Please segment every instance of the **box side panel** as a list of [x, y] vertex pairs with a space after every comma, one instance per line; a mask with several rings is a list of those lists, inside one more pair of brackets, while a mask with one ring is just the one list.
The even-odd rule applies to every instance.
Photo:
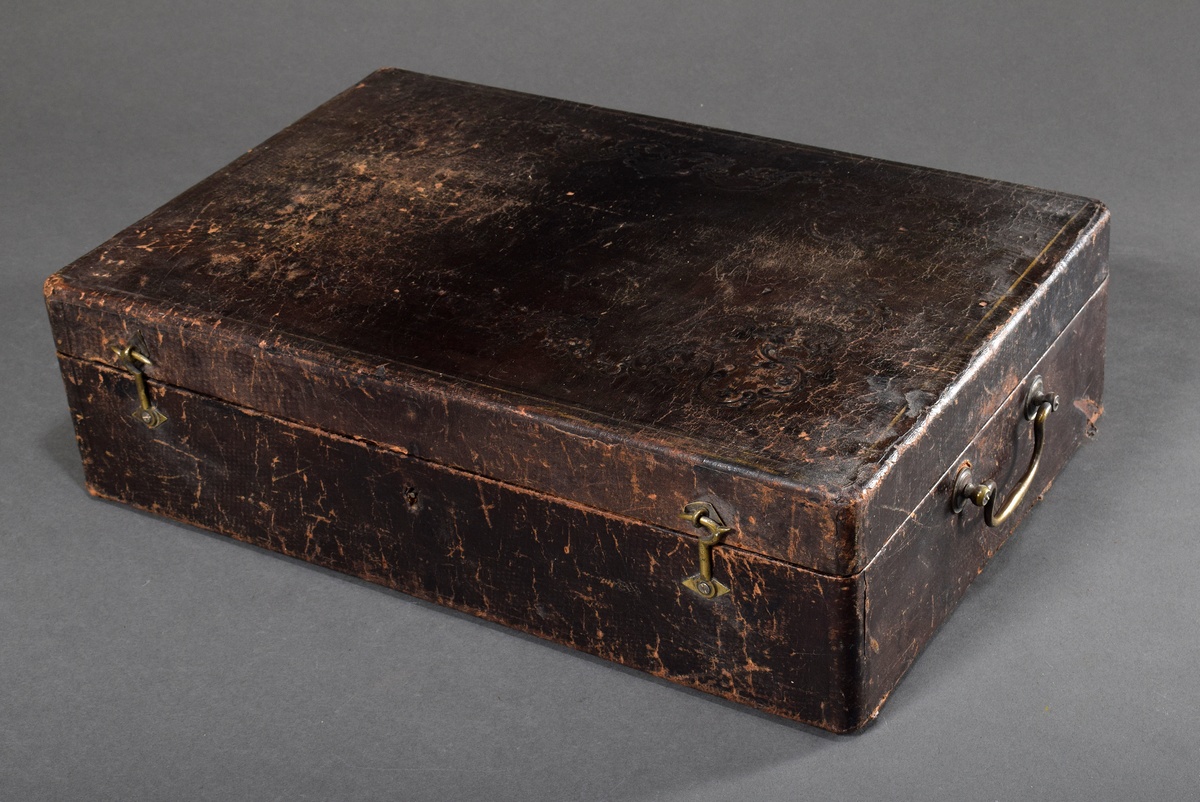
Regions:
[[[870, 562], [941, 475], [946, 465], [996, 412], [1107, 278], [1108, 230], [1109, 213], [1101, 207], [1094, 208], [1095, 219], [1078, 236], [1078, 241], [1030, 300], [1019, 308], [996, 311], [1010, 318], [948, 394], [930, 409], [925, 420], [897, 446], [874, 480], [866, 487], [866, 500], [857, 529], [858, 545], [853, 568], [859, 570]], [[1095, 358], [1103, 359], [1102, 347]]]
[[[947, 462], [939, 482], [871, 565], [864, 571], [867, 649], [864, 699], [876, 712], [932, 635], [959, 602], [969, 585], [1047, 490], [1070, 457], [1095, 430], [1096, 419], [1101, 415], [1107, 295], [1107, 281], [1077, 316], [966, 450]], [[1046, 390], [1060, 395], [1060, 408], [1048, 417], [1041, 465], [1023, 503], [1007, 521], [993, 529], [986, 526], [980, 509], [968, 503], [960, 515], [952, 510], [953, 487], [959, 467], [968, 460], [977, 479], [996, 481], [1001, 504], [1029, 466], [1033, 448], [1032, 424], [1022, 415], [1028, 384], [1036, 374], [1043, 377]]]
[[733, 591], [712, 601], [693, 595], [679, 581], [697, 570], [697, 540], [427, 462], [405, 452], [300, 426], [194, 393], [151, 383], [150, 394], [168, 422], [150, 430], [130, 416], [139, 406], [133, 379], [124, 372], [62, 356], [61, 363], [91, 492], [479, 616], [728, 699], [839, 732], [860, 724], [861, 596], [855, 581], [824, 576], [722, 546], [714, 550], [715, 575]]

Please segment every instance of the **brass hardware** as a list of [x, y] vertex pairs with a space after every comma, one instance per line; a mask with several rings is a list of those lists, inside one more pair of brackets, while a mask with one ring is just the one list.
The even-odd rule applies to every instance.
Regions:
[[132, 417], [144, 424], [148, 429], [153, 429], [167, 421], [167, 417], [151, 402], [144, 373], [144, 368], [153, 364], [145, 354], [145, 348], [140, 332], [127, 344], [110, 346], [120, 364], [133, 374], [141, 408], [132, 413]]
[[1045, 423], [1050, 413], [1059, 407], [1059, 399], [1057, 394], [1045, 392], [1041, 375], [1031, 381], [1025, 404], [1024, 417], [1034, 423], [1034, 449], [1029, 467], [999, 512], [995, 511], [997, 487], [994, 481], [975, 482], [970, 465], [965, 463], [956, 474], [953, 498], [953, 510], [960, 514], [967, 501], [984, 508], [984, 520], [989, 527], [999, 526], [1018, 508], [1032, 484], [1043, 452]]
[[712, 565], [712, 547], [720, 542], [724, 535], [733, 530], [724, 525], [720, 516], [710, 503], [696, 501], [686, 505], [680, 517], [705, 530], [698, 539], [699, 555], [699, 572], [682, 580], [682, 584], [701, 597], [708, 599], [713, 599], [730, 592], [730, 588], [721, 582], [713, 578]]

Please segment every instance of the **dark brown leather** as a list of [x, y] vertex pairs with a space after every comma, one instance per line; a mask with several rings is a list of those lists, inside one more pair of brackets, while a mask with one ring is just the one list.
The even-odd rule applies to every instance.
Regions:
[[[997, 529], [986, 528], [974, 507], [955, 516], [948, 500], [958, 461], [951, 462], [931, 493], [868, 568], [852, 577], [831, 577], [735, 549], [716, 549], [714, 574], [733, 591], [711, 602], [695, 596], [679, 582], [697, 569], [694, 541], [665, 530], [414, 458], [404, 453], [287, 422], [188, 391], [156, 386], [154, 397], [170, 423], [150, 431], [129, 416], [139, 406], [132, 379], [120, 370], [63, 356], [62, 366], [91, 492], [468, 612], [741, 703], [841, 733], [871, 721], [904, 672], [977, 575], [1094, 426], [1103, 376], [1103, 349], [1106, 288], [1102, 288], [1034, 368], [1052, 389], [1077, 402], [1063, 405], [1049, 420], [1047, 449], [1037, 483], [1015, 517]], [[1005, 492], [1030, 459], [1031, 438], [1020, 389], [1010, 395], [964, 456]]]
[[[1099, 204], [1071, 196], [385, 69], [373, 75], [62, 271], [46, 287], [61, 351], [85, 359], [110, 360], [109, 342], [143, 331], [156, 354], [150, 377], [341, 433], [401, 446], [426, 458], [684, 532], [677, 510], [693, 498], [713, 499], [736, 527], [729, 544], [837, 575], [861, 570], [925, 493], [945, 458], [959, 450], [1105, 277], [1107, 214]], [[952, 416], [940, 412], [965, 393]]]
[[[376, 73], [47, 280], [46, 297], [91, 491], [547, 637], [708, 692], [840, 732], [867, 722], [972, 580], [1086, 437], [1101, 412], [1109, 214], [1099, 203], [1071, 196], [390, 70]], [[1046, 453], [1030, 495], [1005, 525], [989, 530], [976, 509], [951, 511], [953, 478], [964, 460], [1006, 494], [1030, 460], [1031, 430], [1020, 411], [1035, 372], [1063, 399], [1047, 427]], [[696, 529], [678, 514], [691, 500], [710, 501], [732, 529], [713, 553], [717, 578], [731, 586], [729, 595], [701, 600], [679, 582], [697, 567]], [[137, 393], [112, 350], [137, 338], [149, 359], [149, 393], [169, 419], [153, 431], [132, 419]]]

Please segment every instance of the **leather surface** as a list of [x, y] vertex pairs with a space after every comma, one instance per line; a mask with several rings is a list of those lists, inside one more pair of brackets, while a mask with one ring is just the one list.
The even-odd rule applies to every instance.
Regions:
[[[1081, 198], [400, 72], [380, 71], [67, 268], [61, 280], [82, 291], [117, 294], [217, 325], [235, 322], [306, 345], [318, 358], [323, 349], [345, 349], [379, 364], [391, 381], [414, 369], [458, 384], [466, 394], [481, 386], [620, 431], [675, 441], [685, 450], [834, 492], [870, 478], [892, 445], [915, 425], [1073, 247], [1105, 215], [1100, 205]], [[1103, 259], [1081, 265], [1088, 286], [1103, 280]], [[838, 546], [843, 566], [856, 558]]]
[[679, 581], [697, 570], [698, 550], [690, 538], [409, 457], [403, 453], [286, 422], [187, 391], [156, 388], [155, 399], [170, 423], [151, 431], [129, 417], [138, 397], [127, 372], [63, 357], [63, 373], [74, 416], [90, 492], [442, 604], [738, 702], [838, 732], [860, 727], [870, 711], [860, 696], [862, 611], [860, 580], [821, 575], [745, 552], [724, 549], [715, 557], [715, 572], [734, 591], [711, 602], [692, 594]]
[[[405, 453], [288, 422], [196, 393], [155, 386], [151, 395], [168, 422], [152, 431], [131, 418], [140, 401], [127, 372], [65, 356], [60, 359], [90, 492], [468, 612], [747, 705], [842, 733], [870, 721], [929, 638], [1094, 427], [1102, 391], [1107, 288], [1104, 284], [1034, 368], [1052, 390], [1081, 401], [1062, 405], [1047, 422], [1047, 445], [1035, 484], [1012, 518], [997, 528], [987, 528], [975, 507], [956, 515], [949, 509], [957, 459], [870, 566], [852, 577], [827, 576], [726, 546], [714, 548], [714, 575], [732, 591], [711, 601], [696, 597], [679, 582], [698, 568], [695, 539], [532, 491], [432, 464]], [[1031, 431], [1022, 414], [1027, 375], [963, 454], [981, 475], [997, 480], [1005, 496], [1030, 459]]]

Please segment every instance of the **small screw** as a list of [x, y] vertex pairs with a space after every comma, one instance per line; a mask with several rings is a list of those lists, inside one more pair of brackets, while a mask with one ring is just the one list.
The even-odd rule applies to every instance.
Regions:
[[703, 596], [707, 597], [711, 596], [713, 589], [711, 585], [706, 581], [699, 581], [697, 584], [697, 589]]

